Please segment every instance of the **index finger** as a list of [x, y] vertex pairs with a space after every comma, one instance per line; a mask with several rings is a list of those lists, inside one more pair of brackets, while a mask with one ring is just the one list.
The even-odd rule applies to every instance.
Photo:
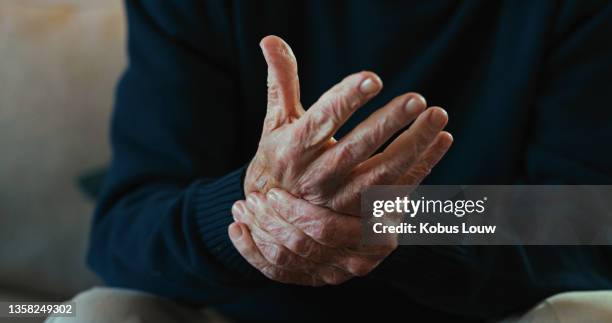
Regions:
[[382, 90], [382, 80], [374, 73], [365, 71], [348, 76], [321, 96], [317, 102], [312, 105], [297, 122], [295, 130], [306, 148], [314, 147], [318, 147], [332, 137], [336, 131], [340, 128], [357, 109], [362, 106]]

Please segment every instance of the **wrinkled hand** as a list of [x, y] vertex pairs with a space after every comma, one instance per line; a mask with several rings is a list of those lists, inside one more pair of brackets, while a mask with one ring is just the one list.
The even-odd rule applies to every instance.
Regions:
[[312, 286], [320, 286], [326, 284], [340, 284], [353, 277], [365, 275], [375, 268], [397, 245], [395, 236], [385, 235], [386, 240], [377, 245], [365, 246], [360, 244], [361, 230], [361, 220], [357, 217], [341, 214], [297, 198], [282, 189], [271, 189], [267, 195], [252, 193], [247, 197], [247, 201], [240, 201], [235, 204], [232, 210], [236, 222], [230, 226], [230, 236], [237, 249], [246, 260], [270, 279], [281, 282]]
[[[373, 72], [361, 72], [347, 77], [324, 94], [305, 112], [299, 100], [299, 85], [296, 60], [289, 46], [277, 36], [267, 36], [260, 44], [268, 66], [268, 97], [267, 112], [258, 149], [246, 172], [244, 184], [245, 194], [256, 192], [266, 193], [271, 188], [283, 188], [295, 196], [342, 213], [359, 215], [359, 195], [362, 187], [379, 184], [417, 185], [445, 153], [452, 143], [452, 135], [442, 131], [448, 120], [446, 112], [441, 108], [433, 107], [426, 110], [426, 103], [423, 97], [415, 93], [407, 93], [396, 98], [370, 116], [339, 141], [332, 138], [335, 133], [357, 109], [379, 93], [383, 83]], [[372, 156], [377, 150], [395, 134], [414, 121], [412, 125], [395, 139], [383, 152]]]
[[[381, 91], [383, 82], [372, 72], [361, 72], [347, 77], [324, 94], [305, 112], [300, 102], [296, 60], [289, 46], [278, 37], [270, 36], [263, 39], [261, 45], [268, 67], [268, 106], [258, 149], [246, 172], [244, 187], [247, 201], [236, 201], [232, 210], [236, 222], [229, 226], [229, 234], [234, 245], [246, 260], [268, 277], [279, 282], [315, 286], [341, 283], [353, 277], [367, 274], [381, 262], [397, 245], [395, 237], [387, 234], [383, 245], [361, 247], [361, 220], [353, 215], [359, 215], [359, 194], [364, 187], [377, 184], [418, 185], [447, 151], [452, 142], [452, 136], [443, 130], [448, 120], [446, 112], [438, 107], [426, 108], [425, 98], [413, 92], [401, 95], [379, 109], [340, 140], [336, 141], [333, 136], [355, 111]], [[411, 123], [410, 127], [393, 140], [382, 153], [372, 156], [384, 143]]]

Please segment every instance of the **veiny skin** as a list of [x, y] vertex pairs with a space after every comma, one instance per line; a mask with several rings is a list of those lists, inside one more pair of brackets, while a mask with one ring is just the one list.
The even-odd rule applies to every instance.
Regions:
[[[306, 112], [299, 101], [299, 85], [296, 59], [288, 45], [277, 36], [267, 36], [260, 43], [268, 68], [268, 97], [267, 112], [258, 149], [247, 170], [244, 185], [247, 200], [235, 202], [232, 212], [236, 221], [228, 229], [233, 244], [245, 259], [270, 279], [285, 283], [315, 286], [327, 284], [339, 284], [353, 277], [366, 275], [397, 247], [396, 239], [389, 238], [384, 244], [376, 246], [360, 246], [361, 221], [358, 217], [360, 206], [360, 191], [368, 185], [418, 185], [452, 145], [453, 137], [443, 130], [448, 121], [447, 113], [439, 107], [426, 108], [425, 98], [416, 93], [407, 93], [396, 97], [361, 123], [339, 141], [332, 138], [335, 133], [357, 109], [379, 93], [383, 83], [375, 73], [365, 71], [350, 75], [321, 96]], [[382, 152], [372, 156], [390, 137], [411, 123], [410, 127], [402, 133]]]

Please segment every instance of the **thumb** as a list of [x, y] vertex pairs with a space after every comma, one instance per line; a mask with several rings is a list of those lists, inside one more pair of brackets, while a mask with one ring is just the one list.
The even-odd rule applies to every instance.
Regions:
[[293, 118], [297, 118], [304, 112], [299, 100], [300, 91], [297, 70], [297, 62], [290, 47], [280, 38], [276, 36], [267, 36], [259, 43], [268, 66], [268, 99], [266, 119], [264, 125], [264, 131], [270, 131], [288, 122]]

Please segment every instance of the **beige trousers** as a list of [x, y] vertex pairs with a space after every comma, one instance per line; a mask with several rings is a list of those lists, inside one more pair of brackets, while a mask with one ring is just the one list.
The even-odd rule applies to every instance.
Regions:
[[[221, 323], [230, 322], [212, 311], [202, 311], [185, 306], [167, 299], [136, 291], [110, 288], [94, 288], [77, 295], [73, 300], [76, 304], [76, 317], [68, 318], [49, 318], [45, 323], [73, 323], [77, 322], [98, 323], [168, 323], [172, 322], [199, 323]], [[503, 320], [499, 323], [589, 323], [612, 322], [612, 291], [595, 291], [591, 292], [571, 292], [559, 294], [547, 299], [523, 315]]]

